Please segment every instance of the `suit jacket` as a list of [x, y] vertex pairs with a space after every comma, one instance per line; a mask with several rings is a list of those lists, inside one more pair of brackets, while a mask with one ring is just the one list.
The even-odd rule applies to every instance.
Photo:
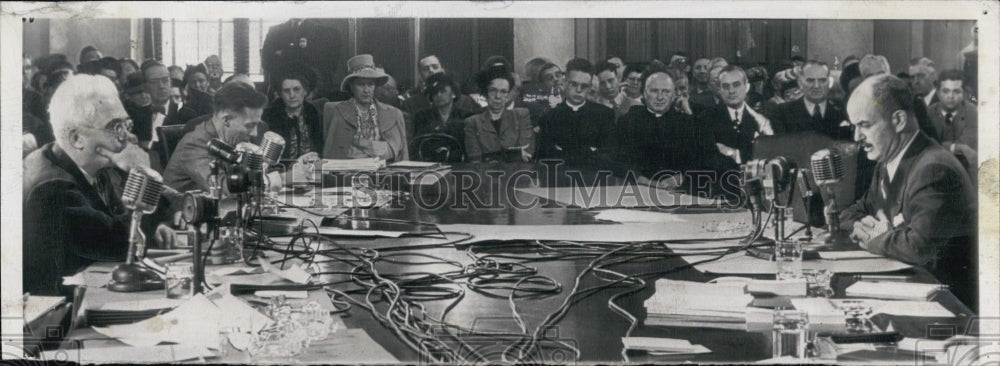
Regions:
[[597, 162], [612, 158], [615, 142], [615, 114], [614, 110], [604, 105], [593, 102], [587, 102], [575, 112], [564, 102], [549, 111], [539, 119], [538, 154], [538, 159], [559, 159], [569, 161], [586, 163], [593, 162], [591, 158], [596, 158]]
[[928, 112], [933, 127], [939, 138], [940, 143], [946, 147], [955, 143], [959, 143], [967, 145], [973, 149], [977, 149], [977, 133], [978, 119], [976, 106], [970, 103], [964, 102], [957, 108], [950, 124], [946, 121], [941, 103], [939, 102], [930, 106]]
[[[346, 101], [325, 103], [323, 117], [323, 134], [324, 138], [323, 149], [321, 156], [325, 159], [342, 159], [370, 157], [352, 147], [353, 138], [357, 130], [358, 124], [354, 99]], [[380, 132], [380, 140], [372, 142], [376, 155], [381, 157], [388, 161], [400, 161], [409, 159], [409, 155], [403, 115], [399, 109], [376, 101], [376, 106], [378, 115], [377, 126]]]
[[[747, 105], [742, 113], [740, 127], [735, 126], [726, 105], [719, 105], [702, 112], [697, 119], [697, 124], [709, 130], [715, 142], [739, 150], [742, 164], [753, 158], [753, 144], [757, 136], [762, 133], [766, 134], [770, 132], [770, 121], [755, 112]], [[726, 171], [739, 168], [735, 161], [729, 158], [729, 166], [723, 167], [716, 167], [720, 170]]]
[[[93, 184], [87, 181], [81, 170], [56, 143], [50, 143], [30, 153], [24, 160], [23, 192], [23, 291], [34, 294], [55, 295], [65, 292], [60, 286], [62, 277], [72, 275], [92, 263], [102, 261], [123, 261], [127, 253], [130, 213], [122, 206], [120, 198], [124, 172], [113, 168], [102, 169], [95, 175]], [[141, 229], [150, 240], [155, 223], [165, 219], [170, 210], [165, 199], [161, 199], [156, 212], [144, 217]]]
[[[153, 121], [154, 111], [152, 106], [139, 107], [135, 106], [125, 108], [133, 122], [133, 134], [135, 134], [139, 141], [151, 141], [154, 133], [153, 126]], [[179, 109], [176, 103], [171, 101], [168, 106], [163, 124], [163, 126], [184, 123], [179, 121], [175, 121], [177, 118]]]
[[261, 64], [266, 76], [266, 82], [269, 91], [274, 92], [279, 86], [271, 85], [277, 76], [289, 71], [307, 68], [316, 76], [313, 82], [313, 94], [318, 96], [325, 95], [338, 88], [339, 79], [335, 77], [340, 70], [343, 55], [338, 55], [339, 45], [332, 28], [315, 19], [303, 19], [300, 26], [292, 20], [273, 26], [269, 29], [261, 47]]
[[511, 110], [505, 109], [501, 116], [500, 131], [495, 130], [488, 110], [465, 119], [465, 136], [468, 161], [481, 161], [489, 154], [502, 154], [509, 148], [527, 145], [526, 151], [533, 155], [535, 151], [535, 135], [531, 124], [529, 110], [521, 108], [515, 108]]
[[[879, 162], [876, 168], [876, 174], [866, 194], [840, 214], [842, 229], [851, 230], [854, 222], [866, 216], [874, 216], [881, 209], [893, 223], [889, 231], [872, 239], [868, 245], [870, 251], [909, 263], [928, 267], [939, 280], [962, 290], [974, 289], [976, 276], [975, 217], [976, 203], [972, 183], [957, 159], [951, 153], [922, 133], [919, 133], [904, 154], [890, 184], [884, 174], [885, 162]], [[888, 197], [883, 197], [880, 188], [884, 181]], [[968, 294], [964, 294], [963, 300], [969, 300]], [[962, 299], [963, 294], [955, 293]]]
[[852, 139], [852, 132], [850, 126], [840, 127], [841, 123], [848, 120], [844, 110], [834, 103], [827, 101], [825, 113], [818, 121], [811, 116], [803, 97], [799, 99], [781, 104], [776, 109], [771, 119], [774, 123], [775, 133], [790, 133], [808, 131], [813, 131], [830, 137], [834, 139], [847, 140]]

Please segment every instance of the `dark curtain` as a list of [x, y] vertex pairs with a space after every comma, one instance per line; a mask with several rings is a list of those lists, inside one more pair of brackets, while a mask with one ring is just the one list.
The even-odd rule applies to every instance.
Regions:
[[245, 18], [234, 19], [234, 30], [233, 34], [234, 40], [234, 68], [236, 73], [249, 74], [249, 20]]

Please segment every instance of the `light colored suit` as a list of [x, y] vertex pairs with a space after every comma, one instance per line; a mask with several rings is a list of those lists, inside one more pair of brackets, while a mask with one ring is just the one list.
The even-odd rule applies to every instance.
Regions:
[[345, 159], [375, 157], [381, 157], [388, 161], [397, 161], [408, 160], [408, 151], [403, 114], [399, 109], [383, 103], [376, 102], [378, 117], [377, 121], [380, 139], [373, 142], [373, 152], [367, 154], [352, 146], [352, 142], [358, 127], [357, 115], [353, 99], [345, 101], [325, 103], [323, 110], [323, 128], [324, 144], [322, 158], [327, 159]]
[[527, 145], [525, 149], [528, 153], [534, 155], [535, 151], [535, 135], [531, 123], [529, 110], [522, 108], [514, 108], [510, 110], [505, 108], [501, 116], [500, 130], [498, 132], [492, 123], [489, 110], [466, 118], [465, 123], [465, 135], [468, 161], [480, 161], [484, 155], [502, 152], [513, 147], [519, 147]]

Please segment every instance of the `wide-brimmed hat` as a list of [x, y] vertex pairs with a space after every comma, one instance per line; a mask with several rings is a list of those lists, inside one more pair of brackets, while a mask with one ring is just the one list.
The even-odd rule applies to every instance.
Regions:
[[341, 84], [341, 90], [349, 92], [349, 85], [352, 79], [357, 78], [363, 78], [374, 79], [376, 82], [376, 86], [380, 86], [384, 84], [388, 81], [389, 76], [381, 70], [375, 67], [373, 56], [369, 54], [362, 54], [350, 58], [347, 63], [347, 69], [349, 73], [343, 80]]

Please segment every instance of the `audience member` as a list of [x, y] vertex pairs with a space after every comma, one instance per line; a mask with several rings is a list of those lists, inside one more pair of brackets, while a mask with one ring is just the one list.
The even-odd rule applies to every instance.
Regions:
[[846, 121], [847, 117], [843, 110], [837, 105], [829, 102], [829, 68], [825, 63], [809, 60], [802, 67], [802, 71], [797, 80], [799, 86], [803, 92], [803, 98], [780, 105], [773, 115], [773, 128], [776, 133], [791, 133], [809, 131], [820, 133], [834, 139], [849, 140], [852, 132]]
[[104, 56], [102, 54], [95, 46], [89, 45], [80, 50], [79, 61], [78, 65], [81, 65], [87, 62], [99, 60]]
[[[428, 76], [425, 80], [425, 88], [422, 94], [413, 98], [423, 97], [429, 100], [431, 107], [422, 110], [415, 115], [414, 119], [415, 137], [432, 134], [444, 134], [453, 137], [462, 151], [459, 152], [450, 152], [447, 158], [448, 162], [456, 163], [464, 160], [466, 148], [465, 129], [464, 119], [468, 117], [469, 113], [457, 107], [456, 102], [460, 98], [457, 92], [458, 87], [450, 76], [444, 73], [440, 72]], [[411, 149], [416, 149], [420, 146], [410, 146]]]
[[[537, 159], [556, 159], [568, 162], [573, 165], [586, 165], [599, 166], [608, 165], [613, 156], [615, 111], [608, 106], [586, 101], [586, 93], [595, 86], [591, 84], [594, 74], [594, 67], [588, 60], [577, 58], [566, 63], [567, 77], [565, 93], [566, 100], [544, 114], [539, 121]], [[612, 83], [617, 84], [613, 70], [614, 66], [604, 62], [601, 71], [601, 83]], [[609, 89], [617, 91], [617, 85], [612, 85]]]
[[480, 71], [476, 77], [481, 94], [487, 96], [487, 109], [481, 113], [468, 117], [465, 121], [465, 144], [468, 161], [530, 161], [535, 154], [535, 137], [528, 110], [520, 108], [507, 109], [508, 96], [515, 82], [512, 74], [505, 66], [494, 66]]
[[772, 135], [774, 131], [768, 119], [747, 106], [746, 101], [746, 95], [750, 88], [745, 72], [739, 66], [727, 66], [721, 69], [718, 75], [721, 104], [715, 107], [707, 109], [698, 116], [698, 124], [711, 131], [715, 141], [718, 153], [730, 159], [725, 170], [739, 170], [739, 165], [753, 159], [753, 144], [758, 135]]
[[307, 101], [312, 91], [312, 78], [298, 72], [290, 71], [282, 76], [274, 76], [273, 80], [278, 86], [279, 96], [263, 111], [262, 120], [267, 123], [268, 129], [277, 133], [285, 139], [285, 147], [282, 155], [282, 159], [298, 159], [307, 154], [314, 154], [316, 159], [323, 150], [324, 139], [323, 132], [323, 120], [317, 107]]
[[343, 49], [334, 30], [326, 24], [327, 20], [321, 19], [311, 19], [293, 18], [285, 22], [271, 27], [267, 32], [260, 50], [261, 58], [261, 67], [264, 72], [267, 95], [278, 94], [280, 85], [273, 79], [292, 71], [307, 74], [316, 75], [312, 88], [312, 98], [336, 100], [330, 96], [337, 89], [336, 76], [340, 71], [339, 62], [345, 56], [339, 51]]
[[[928, 113], [935, 131], [940, 141], [941, 145], [956, 155], [960, 156], [967, 168], [974, 168], [978, 166], [977, 157], [977, 128], [978, 124], [977, 109], [975, 105], [966, 101], [964, 95], [963, 74], [957, 70], [948, 70], [941, 73], [938, 81], [937, 94], [939, 98], [938, 102], [930, 106]], [[972, 174], [974, 182], [976, 176]]]
[[223, 82], [221, 79], [224, 73], [223, 65], [220, 59], [217, 55], [210, 55], [204, 60], [203, 64], [206, 70], [210, 85], [209, 88], [210, 93], [214, 93], [216, 91], [222, 86]]
[[408, 160], [407, 136], [402, 112], [396, 108], [377, 101], [375, 97], [376, 87], [383, 85], [389, 80], [388, 75], [376, 68], [372, 55], [363, 54], [350, 58], [346, 64], [350, 74], [345, 77], [341, 84], [341, 90], [350, 91], [352, 98], [346, 101], [326, 103], [323, 113], [324, 121], [324, 143], [322, 157], [326, 159], [338, 159], [374, 157], [392, 161]]
[[935, 66], [933, 61], [925, 57], [912, 59], [909, 67], [910, 85], [915, 95], [923, 101], [925, 106], [929, 106], [938, 101], [938, 97], [936, 93], [937, 77]]

